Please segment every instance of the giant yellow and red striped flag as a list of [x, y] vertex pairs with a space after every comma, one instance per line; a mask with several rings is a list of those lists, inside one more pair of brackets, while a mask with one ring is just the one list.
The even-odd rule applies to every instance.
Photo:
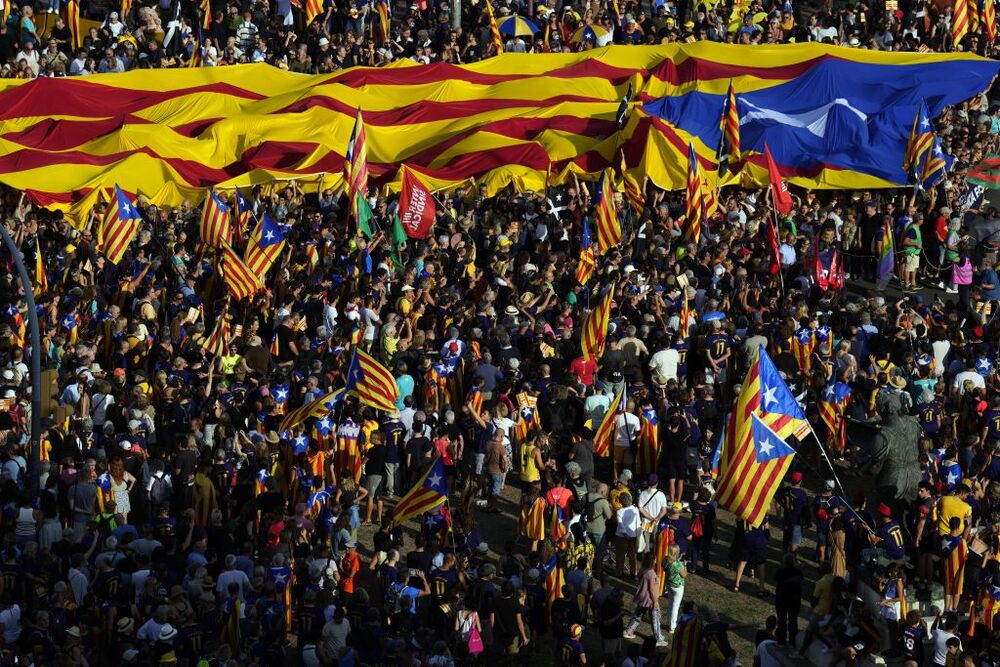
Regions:
[[121, 0], [121, 18], [122, 22], [129, 23], [128, 18], [131, 11], [132, 5], [132, 0]]
[[[66, 4], [65, 8], [66, 14], [66, 25], [70, 32], [71, 40], [71, 44], [74, 52], [82, 46], [83, 40], [80, 24], [80, 9], [78, 0], [69, 0]], [[12, 0], [5, 0], [5, 4], [10, 1]]]
[[354, 126], [348, 145], [344, 161], [345, 179], [346, 183], [351, 215], [354, 219], [358, 221], [359, 211], [358, 197], [367, 197], [369, 172], [368, 170], [366, 134], [361, 109], [358, 108]]
[[436, 509], [445, 503], [448, 495], [446, 474], [444, 464], [440, 456], [400, 500], [393, 511], [393, 519], [396, 525], [399, 525], [411, 517]]
[[355, 355], [345, 375], [345, 391], [354, 392], [362, 403], [383, 411], [393, 412], [397, 409], [396, 402], [399, 398], [399, 391], [394, 376], [373, 357], [359, 348], [355, 348]]
[[39, 240], [36, 236], [35, 280], [35, 295], [39, 296], [48, 292], [48, 283], [44, 260], [41, 250]]
[[[128, 176], [128, 190], [146, 193], [159, 208], [202, 199], [206, 188], [226, 184], [295, 178], [311, 193], [321, 184], [336, 191], [344, 189], [344, 153], [359, 107], [363, 108], [371, 184], [396, 186], [395, 175], [403, 163], [420, 172], [423, 183], [433, 192], [473, 181], [491, 196], [511, 185], [541, 191], [550, 163], [558, 173], [573, 171], [594, 177], [618, 163], [617, 148], [609, 153], [607, 136], [629, 147], [630, 168], [640, 184], [644, 176], [665, 189], [684, 189], [687, 142], [717, 124], [721, 109], [715, 104], [689, 105], [685, 93], [721, 98], [732, 78], [742, 110], [742, 89], [768, 95], [768, 113], [797, 113], [804, 106], [821, 109], [843, 97], [854, 108], [882, 108], [899, 99], [936, 99], [935, 109], [958, 104], [988, 87], [1000, 64], [968, 54], [916, 54], [847, 49], [817, 43], [789, 44], [777, 49], [703, 42], [649, 46], [612, 46], [598, 50], [557, 54], [510, 54], [467, 65], [350, 68], [313, 76], [278, 70], [263, 63], [231, 68], [153, 69], [96, 77], [0, 81], [0, 137], [0, 183], [27, 192], [34, 205], [64, 212], [77, 228], [83, 228], [99, 191]], [[906, 180], [892, 160], [901, 159], [906, 139], [889, 115], [874, 120], [872, 146], [861, 146], [839, 123], [824, 134], [821, 153], [796, 152], [786, 156], [789, 182], [802, 187], [855, 189], [897, 187]], [[767, 183], [760, 154], [743, 152], [739, 171], [721, 181], [759, 188]], [[644, 109], [619, 131], [616, 117], [626, 79], [633, 82]], [[798, 129], [771, 123], [769, 117], [745, 120], [742, 132], [766, 130], [773, 143], [793, 141]], [[695, 141], [703, 166], [713, 163], [716, 147]], [[892, 78], [894, 86], [856, 86], [854, 81]], [[809, 86], [804, 83], [829, 70], [830, 86]], [[942, 73], [952, 67], [964, 73], [941, 87]], [[781, 85], [801, 86], [803, 95], [779, 96]], [[171, 105], [184, 106], [184, 114], [161, 113]], [[594, 76], [611, 67], [615, 77]], [[193, 96], [199, 104], [184, 105]]]
[[224, 244], [221, 249], [222, 257], [222, 268], [223, 278], [233, 297], [240, 300], [250, 297], [263, 288], [262, 283], [243, 261], [230, 245]]
[[612, 180], [607, 170], [604, 170], [599, 179], [593, 204], [597, 229], [597, 254], [602, 255], [622, 242], [622, 231], [617, 215], [612, 188]]
[[139, 230], [142, 220], [141, 216], [134, 204], [119, 186], [115, 185], [111, 201], [106, 209], [101, 223], [98, 229], [98, 250], [103, 253], [109, 262], [117, 265], [120, 261]]
[[951, 20], [951, 33], [953, 41], [953, 46], [957, 47], [966, 34], [969, 32], [970, 25], [969, 12], [969, 0], [954, 0], [953, 13]]
[[762, 346], [757, 362], [748, 370], [734, 409], [730, 417], [722, 447], [717, 491], [715, 498], [720, 505], [754, 526], [760, 525], [766, 516], [775, 493], [796, 452], [785, 441], [792, 436], [800, 437], [809, 432], [809, 425], [801, 408], [780, 376], [765, 350]]
[[616, 422], [618, 415], [625, 411], [625, 403], [624, 384], [616, 394], [605, 413], [594, 437], [594, 456], [604, 457], [609, 455], [612, 448]]
[[623, 150], [621, 158], [621, 172], [623, 183], [623, 189], [627, 199], [637, 215], [642, 215], [645, 205], [645, 198], [643, 189], [633, 175], [627, 169]]
[[595, 308], [588, 315], [584, 323], [581, 337], [582, 353], [585, 360], [597, 360], [602, 357], [605, 349], [611, 307], [613, 300], [614, 286], [612, 285]]
[[997, 36], [996, 23], [996, 9], [995, 4], [996, 0], [984, 0], [982, 15], [983, 28], [988, 41], [991, 44], [995, 42]]
[[693, 144], [689, 142], [686, 200], [684, 228], [684, 238], [696, 245], [700, 245], [701, 227], [706, 218], [705, 191], [698, 163], [698, 157]]
[[244, 256], [244, 260], [249, 271], [262, 282], [267, 272], [285, 247], [285, 233], [266, 211], [262, 217], [260, 223], [251, 234]]
[[497, 55], [504, 52], [504, 43], [497, 24], [492, 6], [492, 0], [486, 0], [485, 4], [488, 16], [488, 21], [491, 34], [491, 41]]
[[212, 248], [219, 248], [224, 244], [233, 244], [233, 233], [228, 206], [220, 200], [214, 191], [210, 189], [204, 203], [200, 226], [201, 241]]

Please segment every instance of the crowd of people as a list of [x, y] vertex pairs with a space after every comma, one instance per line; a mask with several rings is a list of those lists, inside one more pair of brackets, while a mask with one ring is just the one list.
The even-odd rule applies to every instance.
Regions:
[[[591, 184], [487, 195], [473, 186], [439, 193], [434, 232], [399, 249], [390, 239], [397, 199], [372, 194], [372, 235], [359, 230], [339, 192], [305, 193], [294, 180], [246, 191], [252, 213], [237, 248], [266, 213], [281, 225], [288, 241], [259, 294], [240, 303], [230, 298], [213, 249], [200, 242], [198, 207], [159, 208], [138, 197], [142, 228], [117, 267], [96, 250], [96, 223], [78, 229], [9, 188], [3, 191], [3, 218], [34, 278], [43, 370], [41, 447], [31, 452], [30, 340], [23, 289], [8, 253], [0, 281], [0, 602], [1, 664], [200, 664], [407, 665], [524, 664], [529, 651], [559, 664], [674, 665], [776, 664], [775, 651], [852, 666], [878, 654], [922, 665], [996, 666], [1000, 660], [1000, 349], [998, 240], [973, 236], [970, 224], [999, 217], [965, 181], [965, 169], [997, 148], [1000, 116], [990, 90], [934, 119], [944, 150], [957, 158], [950, 174], [929, 192], [794, 190], [794, 210], [778, 219], [763, 192], [727, 187], [699, 246], [682, 236], [683, 196], [645, 184], [642, 208], [616, 193], [623, 243], [600, 258], [585, 285], [576, 279], [581, 236], [594, 217]], [[296, 3], [211, 4], [211, 27], [198, 35], [202, 9], [194, 5], [84, 3], [81, 15], [99, 21], [74, 52], [59, 0], [13, 9], [0, 31], [1, 76], [29, 78], [184, 65], [203, 46], [205, 66], [257, 62], [309, 73], [396, 60], [468, 62], [495, 55], [488, 15], [480, 3], [462, 3], [461, 28], [452, 28], [452, 4], [393, 6], [385, 37], [376, 4], [330, 2], [308, 27]], [[527, 39], [505, 35], [505, 51], [532, 52], [691, 40], [760, 43], [813, 40], [885, 50], [949, 50], [950, 7], [920, 2], [876, 7], [835, 1], [807, 16], [776, 4], [694, 5], [662, 3], [504, 4], [494, 8], [499, 21], [514, 13], [535, 19], [540, 31]], [[818, 439], [804, 439], [766, 522], [747, 525], [716, 504], [716, 452], [738, 387], [764, 348], [804, 408]], [[342, 386], [355, 349], [367, 351], [393, 374], [399, 396], [395, 412], [377, 411], [352, 394], [324, 415], [281, 429], [289, 412]], [[439, 460], [446, 473], [449, 503], [410, 521], [394, 522], [393, 507]], [[609, 288], [615, 289], [606, 349], [596, 362], [581, 355], [582, 323]], [[879, 283], [877, 266], [887, 233], [893, 233], [897, 272]], [[730, 610], [693, 592], [723, 583], [741, 603]], [[817, 274], [815, 256], [837, 250], [844, 280]], [[735, 611], [752, 597], [774, 612], [763, 623]], [[595, 453], [594, 438], [611, 411], [611, 451]], [[878, 452], [881, 425], [914, 435]], [[985, 33], [974, 30], [959, 48], [992, 55]], [[642, 440], [658, 442], [653, 459], [638, 454]], [[757, 639], [738, 656], [736, 631]], [[777, 260], [764, 231], [777, 224]], [[887, 470], [904, 481], [886, 494]], [[222, 348], [209, 339], [228, 322]]]

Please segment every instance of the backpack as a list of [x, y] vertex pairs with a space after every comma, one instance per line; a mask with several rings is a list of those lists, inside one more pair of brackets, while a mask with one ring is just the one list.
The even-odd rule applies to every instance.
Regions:
[[150, 491], [150, 497], [154, 505], [169, 505], [171, 501], [173, 492], [172, 485], [166, 475], [158, 476], [154, 475]]
[[399, 603], [400, 593], [405, 585], [398, 582], [392, 582], [387, 587], [384, 598], [384, 609], [388, 612], [393, 614], [401, 611], [398, 607]]

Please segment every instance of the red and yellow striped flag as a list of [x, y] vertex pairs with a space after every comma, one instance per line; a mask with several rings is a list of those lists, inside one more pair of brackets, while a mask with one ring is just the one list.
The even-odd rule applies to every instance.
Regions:
[[200, 233], [202, 242], [211, 247], [219, 248], [224, 244], [232, 244], [233, 231], [228, 207], [218, 197], [214, 191], [209, 190], [204, 205], [200, 225]]
[[597, 228], [597, 254], [602, 255], [622, 242], [622, 231], [616, 211], [612, 189], [612, 180], [609, 175], [609, 169], [602, 172], [597, 186], [597, 190], [594, 201], [595, 216]]
[[45, 294], [48, 290], [48, 284], [44, 261], [41, 250], [39, 240], [36, 236], [36, 256], [35, 265], [36, 297]]
[[361, 109], [358, 108], [354, 126], [345, 157], [344, 165], [351, 216], [357, 221], [359, 212], [358, 197], [367, 197], [368, 189], [368, 170], [366, 134]]
[[687, 193], [685, 213], [684, 232], [684, 238], [698, 246], [700, 242], [701, 226], [706, 217], [704, 190], [697, 157], [693, 144], [689, 142], [688, 164]]
[[206, 353], [212, 354], [216, 358], [221, 357], [224, 353], [230, 337], [230, 332], [225, 310], [220, 315], [209, 337], [206, 338], [202, 346]]
[[518, 525], [519, 534], [527, 540], [538, 541], [545, 539], [545, 511], [547, 504], [544, 497], [537, 497], [530, 503], [523, 503], [520, 510], [519, 527]]
[[[74, 52], [81, 47], [83, 40], [80, 23], [80, 9], [78, 0], [69, 0], [66, 5], [66, 23], [71, 35], [71, 45]], [[12, 0], [5, 0], [5, 7], [7, 2]]]
[[201, 26], [203, 30], [208, 31], [210, 30], [212, 21], [212, 9], [210, 0], [201, 0], [200, 5], [202, 16]]
[[803, 412], [765, 350], [761, 348], [757, 362], [747, 371], [735, 408], [730, 416], [721, 451], [717, 493], [715, 497], [719, 505], [731, 511], [752, 526], [759, 526], [766, 516], [773, 496], [792, 461], [795, 451], [784, 441], [793, 435], [801, 438], [810, 428]]
[[969, 0], [954, 0], [953, 11], [951, 22], [951, 31], [953, 42], [953, 47], [957, 47], [966, 34], [969, 32], [970, 25], [969, 12]]
[[400, 525], [410, 517], [436, 509], [446, 502], [448, 493], [445, 468], [441, 458], [437, 458], [431, 466], [401, 499], [393, 511], [393, 519], [396, 525]]
[[126, 251], [139, 230], [142, 219], [134, 204], [122, 190], [116, 184], [112, 198], [105, 212], [98, 230], [98, 250], [103, 253], [109, 262], [116, 265], [120, 262]]
[[673, 532], [672, 528], [668, 526], [661, 529], [657, 537], [656, 542], [654, 564], [654, 568], [659, 578], [660, 589], [659, 591], [660, 597], [664, 594], [666, 579], [663, 563], [668, 554], [669, 547], [673, 542]]
[[967, 4], [969, 15], [969, 32], [974, 33], [978, 32], [980, 27], [980, 18], [979, 13], [978, 0], [969, 0]]
[[319, 15], [323, 14], [323, 8], [324, 4], [323, 0], [305, 0], [305, 6], [304, 10], [305, 14], [305, 23], [308, 27]]
[[244, 261], [252, 274], [262, 281], [270, 267], [279, 256], [285, 247], [285, 235], [280, 226], [265, 212], [262, 217], [260, 224], [256, 226], [250, 236], [244, 256]]
[[581, 337], [582, 353], [585, 360], [597, 360], [602, 357], [605, 348], [611, 307], [613, 300], [614, 289], [612, 285], [594, 310], [590, 312], [584, 323]]
[[222, 266], [223, 278], [233, 297], [240, 300], [250, 297], [263, 288], [262, 284], [229, 244], [224, 244], [221, 249], [222, 255]]
[[955, 536], [947, 535], [942, 538], [942, 555], [944, 574], [944, 595], [958, 596], [963, 592], [965, 567], [968, 556], [968, 546], [964, 538], [960, 535]]
[[625, 195], [632, 207], [638, 215], [642, 214], [645, 207], [645, 198], [643, 189], [633, 175], [628, 172], [623, 151], [621, 155], [621, 171]]
[[588, 221], [584, 218], [579, 259], [575, 277], [578, 283], [585, 285], [591, 277], [594, 271], [596, 264], [594, 251]]
[[354, 392], [363, 403], [377, 409], [389, 412], [393, 412], [397, 410], [396, 402], [399, 398], [399, 391], [394, 376], [373, 357], [357, 347], [354, 358], [346, 374], [346, 390]]
[[984, 31], [988, 40], [991, 44], [995, 42], [997, 36], [996, 25], [996, 11], [995, 4], [996, 0], [984, 0], [982, 15], [982, 19]]
[[565, 578], [562, 568], [559, 566], [557, 556], [553, 555], [545, 566], [546, 577], [544, 584], [546, 599], [546, 612], [550, 623], [553, 603], [558, 599], [563, 598], [562, 589], [565, 584]]
[[495, 54], [500, 54], [504, 52], [504, 43], [497, 24], [493, 10], [491, 0], [487, 0], [485, 2], [491, 34], [492, 43], [495, 50]]
[[310, 417], [320, 418], [329, 413], [342, 398], [343, 394], [345, 393], [343, 387], [324, 395], [307, 404], [303, 405], [288, 413], [281, 422], [278, 430], [281, 432], [290, 430], [294, 428]]
[[600, 425], [595, 434], [594, 439], [594, 456], [604, 457], [609, 455], [612, 447], [617, 416], [624, 410], [624, 385], [616, 394], [612, 402], [606, 411]]
[[132, 0], [121, 0], [121, 18], [122, 22], [127, 22], [127, 18], [131, 12], [132, 4]]

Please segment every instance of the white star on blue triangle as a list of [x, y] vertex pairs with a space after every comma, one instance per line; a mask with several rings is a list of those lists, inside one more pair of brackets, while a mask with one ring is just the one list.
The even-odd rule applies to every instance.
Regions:
[[761, 396], [761, 410], [768, 413], [785, 415], [796, 419], [805, 420], [805, 416], [801, 407], [784, 382], [763, 346], [761, 346], [758, 363], [758, 368]]
[[755, 414], [751, 414], [751, 436], [757, 462], [763, 464], [776, 459], [794, 455], [795, 451], [777, 434]]

